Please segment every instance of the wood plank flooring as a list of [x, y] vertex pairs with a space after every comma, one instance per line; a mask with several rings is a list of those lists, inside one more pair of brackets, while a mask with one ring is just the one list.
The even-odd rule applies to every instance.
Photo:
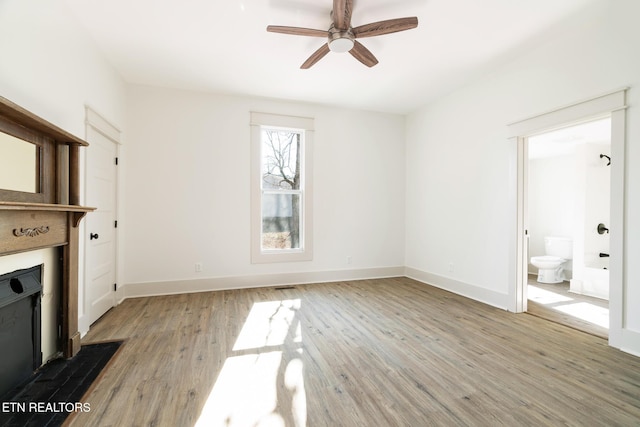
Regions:
[[640, 359], [609, 347], [604, 340], [533, 316], [509, 313], [405, 278], [395, 278], [297, 286], [289, 289], [253, 289], [131, 299], [110, 311], [92, 327], [84, 342], [127, 338], [120, 354], [84, 401], [91, 404], [91, 412], [78, 414], [69, 422], [73, 426], [469, 426], [640, 425]]
[[578, 303], [587, 304], [595, 310], [602, 307], [608, 311], [608, 301], [597, 298], [581, 295], [569, 292], [569, 283], [565, 282], [558, 284], [543, 284], [536, 281], [535, 275], [530, 275], [528, 281], [528, 285], [550, 292], [560, 297], [559, 302], [542, 304], [529, 297], [527, 313], [537, 316], [550, 321], [556, 322], [599, 337], [604, 339], [608, 339], [608, 328], [603, 327], [569, 314], [556, 310], [557, 306], [565, 306], [570, 303], [574, 304]]

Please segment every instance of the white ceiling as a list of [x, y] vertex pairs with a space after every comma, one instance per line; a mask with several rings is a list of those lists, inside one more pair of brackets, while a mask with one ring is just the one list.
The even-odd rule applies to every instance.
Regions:
[[521, 49], [528, 48], [549, 38], [570, 17], [598, 0], [354, 0], [352, 26], [399, 17], [418, 16], [418, 29], [360, 40], [380, 61], [374, 68], [367, 68], [348, 54], [330, 53], [309, 70], [300, 70], [300, 65], [326, 40], [319, 38], [266, 33], [267, 24], [329, 29], [332, 0], [65, 0], [71, 10], [91, 35], [108, 60], [128, 83], [219, 93], [227, 93], [295, 100], [401, 114], [408, 113], [505, 62]]

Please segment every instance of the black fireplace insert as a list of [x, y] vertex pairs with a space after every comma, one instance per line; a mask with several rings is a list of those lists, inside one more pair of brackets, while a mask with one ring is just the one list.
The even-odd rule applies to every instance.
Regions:
[[40, 304], [42, 288], [41, 282], [42, 272], [41, 265], [0, 275], [0, 396], [29, 379], [35, 370], [39, 368], [42, 363], [41, 342], [41, 308]]

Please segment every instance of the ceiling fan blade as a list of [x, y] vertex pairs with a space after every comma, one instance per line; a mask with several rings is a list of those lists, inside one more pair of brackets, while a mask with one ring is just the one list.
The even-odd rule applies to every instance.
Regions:
[[375, 66], [378, 62], [375, 56], [363, 45], [357, 41], [354, 41], [354, 46], [349, 52], [352, 56], [365, 65], [369, 67]]
[[284, 34], [305, 36], [318, 37], [328, 37], [328, 31], [324, 30], [311, 29], [298, 27], [282, 26], [270, 25], [266, 27], [268, 32], [280, 33]]
[[345, 31], [348, 30], [351, 24], [351, 18], [353, 6], [353, 0], [333, 0], [333, 9], [332, 14], [334, 26], [336, 29]]
[[325, 43], [316, 51], [301, 65], [300, 69], [308, 69], [316, 63], [326, 55], [330, 51], [329, 47], [327, 43]]
[[405, 18], [399, 18], [376, 22], [360, 26], [353, 28], [353, 32], [356, 38], [361, 38], [382, 35], [412, 29], [418, 26], [418, 17], [407, 17]]

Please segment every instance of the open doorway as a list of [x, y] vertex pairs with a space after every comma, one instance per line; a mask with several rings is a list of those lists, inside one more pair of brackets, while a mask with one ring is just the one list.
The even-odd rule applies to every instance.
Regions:
[[609, 245], [609, 319], [608, 343], [613, 347], [620, 348], [624, 340], [624, 294], [625, 280], [624, 275], [625, 253], [624, 231], [625, 227], [625, 144], [626, 98], [627, 88], [618, 90], [508, 124], [509, 141], [511, 150], [510, 161], [510, 172], [511, 176], [509, 194], [513, 214], [510, 227], [513, 231], [509, 240], [509, 275], [511, 279], [509, 289], [509, 310], [517, 313], [528, 312], [529, 248], [529, 227], [527, 191], [528, 146], [529, 138], [540, 134], [607, 117], [611, 118], [611, 152], [610, 177], [610, 204]]
[[608, 338], [609, 320], [609, 259], [611, 132], [611, 116], [601, 118], [527, 137], [527, 186], [526, 190], [528, 217], [527, 312], [604, 338]]

